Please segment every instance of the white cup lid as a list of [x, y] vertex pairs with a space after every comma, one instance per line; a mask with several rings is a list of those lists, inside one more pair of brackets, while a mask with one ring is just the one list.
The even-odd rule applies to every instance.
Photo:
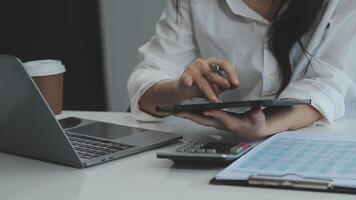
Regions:
[[28, 74], [32, 77], [37, 77], [54, 75], [61, 74], [65, 72], [66, 71], [65, 67], [60, 60], [37, 60], [35, 61], [25, 62], [24, 65], [24, 67]]

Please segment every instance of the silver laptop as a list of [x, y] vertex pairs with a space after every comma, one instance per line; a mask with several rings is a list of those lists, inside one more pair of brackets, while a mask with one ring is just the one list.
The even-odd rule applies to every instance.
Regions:
[[147, 150], [170, 144], [180, 140], [181, 136], [173, 134], [141, 129], [76, 118], [69, 118], [62, 120], [60, 124], [56, 119], [34, 83], [25, 71], [21, 62], [16, 57], [0, 55], [0, 151], [4, 152], [70, 166], [79, 168], [83, 168], [99, 164]]

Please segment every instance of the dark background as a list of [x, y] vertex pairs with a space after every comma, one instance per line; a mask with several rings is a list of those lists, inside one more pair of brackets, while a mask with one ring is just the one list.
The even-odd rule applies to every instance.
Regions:
[[102, 51], [98, 0], [2, 0], [0, 6], [0, 19], [1, 23], [0, 34], [0, 53], [14, 55], [18, 57], [23, 61], [43, 59], [60, 59], [66, 67], [64, 90], [64, 110], [107, 110], [104, 85]]

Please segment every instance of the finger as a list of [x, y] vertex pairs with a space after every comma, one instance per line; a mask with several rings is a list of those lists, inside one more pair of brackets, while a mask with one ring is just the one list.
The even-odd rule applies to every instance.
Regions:
[[191, 87], [193, 84], [193, 78], [189, 75], [187, 75], [183, 77], [183, 80], [184, 86]]
[[187, 87], [191, 87], [193, 84], [193, 80], [192, 76], [191, 76], [188, 74], [184, 74], [181, 78], [183, 85]]
[[256, 107], [252, 107], [250, 111], [249, 110], [248, 114], [255, 124], [256, 123], [262, 121], [266, 120], [265, 119], [265, 116], [263, 112], [263, 109], [259, 106], [254, 106]]
[[203, 115], [198, 115], [187, 112], [181, 112], [183, 113], [178, 113], [176, 116], [192, 121], [204, 126], [208, 126], [218, 128], [216, 127], [220, 127], [220, 125], [217, 121], [212, 119], [212, 118], [201, 116]]
[[252, 113], [258, 113], [262, 111], [262, 110], [261, 106], [253, 106], [250, 111]]
[[[211, 68], [209, 64], [206, 60], [201, 59], [197, 59], [194, 64], [197, 65], [200, 70], [199, 69], [199, 74], [205, 78], [209, 83], [209, 85], [216, 84], [223, 88], [225, 88], [227, 89], [231, 87], [231, 85], [228, 80], [225, 79], [217, 74], [213, 72], [212, 72]], [[192, 71], [194, 71], [195, 67]]]
[[213, 84], [212, 87], [215, 93], [215, 94], [219, 94], [223, 92], [224, 91], [220, 88], [218, 88], [220, 87], [215, 84]]
[[219, 101], [218, 97], [217, 96], [212, 88], [210, 84], [203, 76], [199, 74], [200, 75], [196, 75], [194, 79], [193, 79], [197, 86], [209, 101], [213, 103], [218, 103]]
[[261, 111], [262, 113], [262, 108], [259, 106], [253, 106], [250, 110], [245, 113], [246, 114], [250, 116], [255, 116], [260, 114]]
[[217, 74], [212, 72], [209, 70], [207, 71], [205, 71], [204, 74], [205, 78], [211, 83], [215, 84], [222, 88], [227, 89], [228, 89], [232, 86], [231, 85], [228, 80], [225, 79]]
[[227, 113], [223, 111], [217, 110], [211, 110], [213, 111], [208, 111], [204, 112], [204, 115], [208, 117], [212, 118], [218, 121], [222, 124], [229, 130], [235, 130], [233, 129], [239, 130], [241, 127], [240, 119]]
[[232, 86], [234, 87], [238, 87], [240, 83], [239, 79], [234, 67], [229, 62], [225, 60], [212, 57], [210, 58], [208, 58], [207, 61], [208, 63], [212, 63], [217, 64], [224, 70], [228, 77]]

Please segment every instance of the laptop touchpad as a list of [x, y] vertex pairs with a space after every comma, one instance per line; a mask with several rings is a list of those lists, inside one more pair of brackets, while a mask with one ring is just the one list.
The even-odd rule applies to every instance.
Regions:
[[133, 134], [142, 132], [144, 131], [143, 129], [135, 128], [106, 123], [100, 122], [96, 122], [91, 124], [84, 126], [68, 130], [69, 131], [73, 133], [101, 138], [105, 139], [114, 140], [123, 137], [129, 136]]

